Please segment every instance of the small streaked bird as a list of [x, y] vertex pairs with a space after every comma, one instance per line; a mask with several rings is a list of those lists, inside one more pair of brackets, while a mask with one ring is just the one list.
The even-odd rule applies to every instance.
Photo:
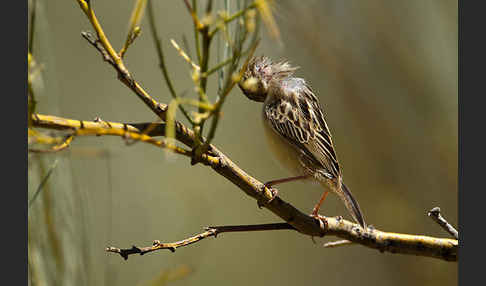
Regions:
[[273, 63], [268, 57], [257, 57], [250, 60], [239, 83], [240, 88], [249, 99], [259, 102], [263, 102], [263, 110], [262, 115], [266, 137], [271, 149], [275, 154], [279, 161], [293, 173], [295, 177], [285, 178], [264, 183], [267, 187], [286, 182], [301, 180], [314, 180], [319, 182], [325, 189], [319, 201], [313, 209], [312, 215], [317, 217], [319, 209], [329, 191], [336, 193], [341, 199], [356, 222], [365, 227], [364, 219], [358, 203], [343, 182], [342, 174], [332, 142], [331, 135], [317, 97], [303, 78], [292, 77], [293, 73], [297, 68], [290, 66], [288, 62]]

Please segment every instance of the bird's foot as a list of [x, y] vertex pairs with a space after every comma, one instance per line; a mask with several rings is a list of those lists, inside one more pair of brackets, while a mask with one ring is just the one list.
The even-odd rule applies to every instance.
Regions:
[[[327, 224], [326, 219], [325, 217], [321, 216], [314, 210], [309, 216], [315, 219], [316, 219], [319, 224], [320, 229], [324, 230], [325, 229], [327, 228]], [[315, 243], [314, 239], [315, 238], [311, 237], [313, 242]], [[321, 237], [324, 235], [323, 233]]]
[[317, 207], [314, 207], [312, 212], [311, 212], [310, 216], [315, 218], [318, 219], [319, 219], [319, 213], [318, 215], [319, 209], [319, 207], [315, 206]]

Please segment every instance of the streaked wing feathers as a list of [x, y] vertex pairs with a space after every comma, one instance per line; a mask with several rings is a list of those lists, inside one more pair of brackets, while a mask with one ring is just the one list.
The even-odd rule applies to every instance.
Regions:
[[312, 166], [305, 166], [314, 169], [313, 171], [323, 172], [326, 176], [335, 178], [340, 176], [340, 170], [339, 166], [332, 142], [331, 136], [322, 111], [317, 98], [307, 84], [302, 79], [302, 85], [294, 86], [281, 85], [280, 90], [273, 90], [273, 92], [282, 92], [283, 96], [275, 96], [275, 100], [266, 105], [264, 112], [274, 130], [278, 133], [290, 143], [303, 153]]

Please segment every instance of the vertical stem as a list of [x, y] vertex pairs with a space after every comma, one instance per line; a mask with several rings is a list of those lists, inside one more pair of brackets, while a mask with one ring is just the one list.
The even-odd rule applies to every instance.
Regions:
[[[220, 71], [219, 70], [218, 87], [218, 96], [217, 100], [219, 100], [219, 96], [222, 92], [224, 76], [225, 67], [222, 67]], [[220, 34], [219, 37], [220, 41], [222, 41], [224, 45], [223, 58], [223, 59], [227, 59], [229, 56], [229, 45], [226, 41], [222, 40], [224, 35]], [[224, 8], [228, 16], [230, 13], [230, 2], [229, 0], [225, 0]], [[228, 23], [227, 27], [228, 31], [230, 29], [229, 25]]]
[[28, 122], [28, 126], [31, 126], [32, 124], [32, 116], [31, 116], [35, 111], [36, 106], [37, 102], [35, 99], [33, 88], [31, 83], [28, 83]]
[[32, 54], [33, 48], [34, 35], [35, 27], [36, 9], [37, 4], [37, 0], [32, 0], [32, 10], [30, 20], [29, 43], [28, 51]]
[[[159, 60], [159, 65], [162, 71], [164, 79], [172, 97], [175, 99], [178, 97], [171, 80], [168, 73], [167, 68], [165, 64], [165, 58], [163, 52], [162, 46], [157, 31], [155, 21], [155, 17], [153, 11], [152, 0], [148, 0], [148, 16], [149, 24], [153, 39], [156, 47], [157, 53]], [[193, 125], [193, 121], [183, 106], [179, 105], [179, 108], [188, 121]]]
[[[209, 26], [205, 26], [205, 27], [199, 31], [201, 32], [203, 37], [202, 41], [202, 49], [203, 47], [202, 56], [202, 62], [200, 62], [201, 74], [205, 74], [208, 69], [210, 53], [210, 46], [212, 38], [209, 34]], [[206, 94], [207, 88], [207, 77], [202, 77], [200, 83], [200, 87], [204, 94]], [[206, 9], [206, 14], [210, 14], [212, 10], [212, 0], [209, 0]], [[200, 93], [199, 98], [199, 102], [204, 102], [204, 97]], [[200, 132], [203, 132], [204, 121], [202, 121], [200, 127]], [[203, 113], [205, 110], [199, 106], [198, 111], [199, 113]]]
[[207, 14], [211, 13], [213, 4], [213, 1], [212, 0], [208, 0], [206, 8], [206, 12]]
[[[201, 69], [201, 74], [204, 74], [208, 69], [209, 60], [210, 52], [210, 46], [212, 37], [209, 34], [209, 26], [205, 26], [201, 31], [201, 32], [203, 36], [203, 53], [202, 62], [200, 63]], [[207, 82], [207, 77], [203, 77], [200, 82], [200, 86], [204, 93], [206, 94]], [[209, 15], [212, 11], [212, 0], [208, 0], [208, 2], [206, 8], [206, 14]], [[204, 111], [200, 106], [199, 111], [200, 113], [204, 112]], [[200, 94], [199, 99], [203, 103], [203, 99], [201, 95]]]
[[[209, 56], [209, 51], [211, 38], [207, 35], [209, 30], [208, 27], [204, 27], [201, 31], [203, 35], [203, 50], [202, 61], [200, 64], [201, 70], [201, 74], [205, 74], [208, 70]], [[194, 129], [196, 136], [196, 146], [200, 145], [200, 137], [202, 133], [205, 120], [203, 120], [198, 123], [198, 126], [195, 126]], [[203, 94], [206, 94], [207, 82], [207, 77], [201, 77], [200, 83], [200, 87], [203, 92], [199, 94], [199, 102], [204, 102]], [[197, 112], [202, 113], [206, 111], [201, 107], [199, 107]]]
[[[201, 66], [201, 74], [203, 74], [208, 71], [208, 67], [210, 52], [210, 48], [211, 38], [207, 35], [208, 29], [204, 27], [203, 34], [203, 56]], [[201, 88], [206, 94], [207, 82], [207, 77], [202, 77], [201, 80]]]
[[[200, 47], [199, 38], [199, 31], [197, 26], [195, 25], [194, 25], [195, 43], [196, 49], [196, 53], [199, 65], [201, 65], [202, 59]], [[197, 15], [197, 5], [196, 0], [193, 0], [192, 3], [192, 8], [195, 14]]]

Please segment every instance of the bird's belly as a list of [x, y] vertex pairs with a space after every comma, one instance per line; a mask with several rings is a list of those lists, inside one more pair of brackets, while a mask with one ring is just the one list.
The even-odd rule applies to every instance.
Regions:
[[289, 143], [272, 129], [272, 127], [264, 119], [263, 121], [265, 137], [270, 149], [274, 156], [279, 162], [282, 166], [289, 170], [293, 175], [297, 176], [304, 175], [304, 169], [301, 164], [299, 160], [300, 155], [296, 148]]

